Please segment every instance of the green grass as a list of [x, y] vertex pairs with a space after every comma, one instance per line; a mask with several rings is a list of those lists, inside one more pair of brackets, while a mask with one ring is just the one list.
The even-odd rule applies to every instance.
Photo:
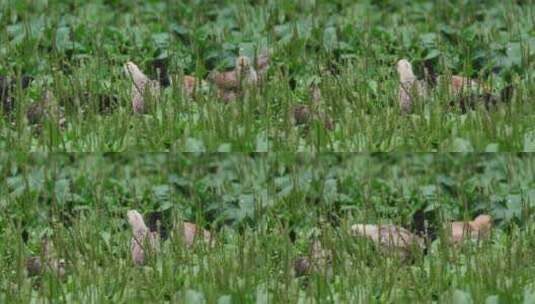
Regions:
[[[60, 151], [341, 151], [533, 151], [535, 110], [533, 77], [535, 50], [532, 1], [358, 1], [222, 1], [69, 1], [25, 1], [0, 1], [0, 75], [33, 75], [36, 79], [28, 90], [15, 90], [16, 105], [11, 117], [0, 119], [0, 147], [5, 150]], [[166, 89], [156, 106], [145, 116], [133, 115], [129, 98], [130, 82], [122, 71], [123, 62], [133, 59], [147, 72], [153, 59], [169, 59], [169, 70], [172, 75], [194, 74], [204, 79], [210, 70], [231, 68], [235, 57], [240, 53], [251, 56], [265, 47], [273, 51], [272, 65], [266, 83], [243, 100], [230, 104], [219, 103], [212, 89], [192, 101], [183, 100], [176, 86]], [[419, 76], [423, 75], [422, 61], [430, 60], [440, 74], [463, 74], [487, 83], [496, 92], [510, 82], [516, 87], [516, 94], [511, 103], [488, 112], [480, 107], [465, 114], [448, 107], [450, 99], [440, 94], [429, 98], [410, 115], [402, 116], [396, 101], [398, 81], [393, 64], [404, 56], [412, 61]], [[336, 123], [335, 131], [326, 131], [320, 124], [312, 123], [308, 128], [293, 126], [289, 113], [296, 104], [309, 104], [308, 85], [318, 81], [323, 92], [322, 108]], [[47, 89], [52, 91], [65, 113], [67, 124], [64, 130], [58, 126], [57, 118], [47, 117], [39, 127], [29, 125], [24, 115], [31, 104], [40, 100]], [[98, 111], [97, 95], [117, 96], [118, 105], [111, 113], [103, 114]], [[290, 88], [291, 79], [295, 84], [295, 91]]]
[[[535, 295], [533, 210], [535, 201], [535, 157], [524, 154], [414, 154], [272, 154], [130, 154], [86, 155], [4, 154], [0, 156], [0, 302], [137, 303], [297, 303], [423, 303], [435, 301], [449, 303], [531, 303]], [[367, 243], [346, 235], [347, 227], [354, 223], [395, 223], [410, 228], [412, 212], [423, 206], [435, 211], [442, 220], [469, 218], [481, 212], [492, 214], [496, 228], [489, 241], [454, 247], [439, 240], [433, 243], [427, 255], [417, 256], [410, 263], [381, 254]], [[161, 253], [144, 267], [134, 267], [129, 256], [130, 231], [124, 215], [130, 207], [144, 212], [162, 210], [169, 223], [184, 219], [197, 222], [210, 229], [217, 239], [215, 247], [210, 249], [200, 244], [189, 250], [170, 240], [164, 242]], [[39, 254], [39, 242], [42, 235], [50, 235], [67, 265], [67, 276], [61, 281], [52, 272], [30, 278], [26, 276], [23, 265], [25, 257]], [[331, 263], [306, 277], [295, 278], [292, 271], [294, 258], [307, 254], [311, 240], [317, 238], [333, 255]], [[24, 229], [29, 235], [27, 245], [20, 236]], [[294, 244], [288, 233], [293, 230], [297, 236]]]
[[[0, 153], [0, 303], [495, 303], [535, 303], [535, 156], [521, 152], [535, 152], [535, 82], [534, 1], [500, 0], [382, 1], [319, 0], [125, 1], [0, 0], [0, 75], [15, 78], [30, 74], [34, 79], [28, 89], [16, 84], [9, 93], [15, 105], [8, 112], [5, 95], [0, 102], [0, 149], [8, 153]], [[482, 212], [493, 216], [495, 228], [488, 240], [453, 246], [447, 243], [444, 230], [428, 247], [427, 254], [415, 253], [409, 261], [383, 253], [367, 241], [349, 235], [349, 227], [356, 223], [392, 223], [413, 230], [413, 215], [425, 208], [429, 223], [441, 227], [450, 220], [471, 219]], [[481, 105], [465, 113], [450, 106], [451, 97], [440, 89], [417, 103], [412, 113], [401, 115], [397, 99], [399, 81], [394, 64], [401, 58], [409, 58], [419, 79], [424, 77], [424, 63], [430, 63], [440, 75], [459, 74], [480, 80], [495, 94], [510, 84], [516, 92], [510, 102], [488, 110]], [[173, 236], [162, 243], [161, 252], [141, 267], [133, 266], [129, 250], [131, 234], [125, 215], [132, 207], [144, 213], [161, 211], [164, 226], [177, 226], [185, 219], [210, 230], [217, 240], [213, 248], [199, 244], [187, 249]], [[266, 48], [272, 52], [271, 67], [264, 82], [233, 103], [219, 102], [215, 88], [209, 87], [191, 100], [183, 99], [178, 82], [184, 74], [205, 79], [211, 70], [231, 70], [238, 55], [254, 56]], [[154, 79], [158, 76], [151, 68], [153, 60], [165, 60], [175, 84], [164, 89], [146, 115], [133, 114], [130, 98], [131, 83], [122, 66], [131, 59]], [[47, 235], [67, 265], [64, 279], [49, 271], [32, 277], [25, 270], [25, 259], [41, 255], [40, 241]], [[309, 86], [319, 84], [323, 98], [317, 107], [334, 121], [334, 130], [326, 130], [320, 120], [296, 127], [292, 120], [294, 106], [311, 105]], [[309, 254], [313, 241], [319, 240], [329, 256], [328, 262], [302, 277], [295, 277], [294, 261]], [[40, 103], [47, 91], [55, 96], [39, 124], [31, 125], [26, 113]], [[100, 98], [113, 98], [115, 105], [102, 111]], [[421, 155], [419, 152], [470, 152]], [[59, 125], [60, 114], [67, 120], [64, 126]], [[375, 151], [392, 153], [352, 154]], [[94, 152], [88, 154], [56, 152]]]

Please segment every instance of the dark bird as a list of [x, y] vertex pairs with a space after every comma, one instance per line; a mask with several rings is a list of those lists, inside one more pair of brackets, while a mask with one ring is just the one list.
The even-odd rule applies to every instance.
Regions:
[[314, 84], [310, 88], [310, 93], [311, 105], [298, 105], [293, 108], [292, 113], [293, 120], [295, 125], [309, 125], [312, 121], [317, 120], [321, 121], [326, 130], [334, 130], [334, 122], [325, 112], [320, 109], [322, 97], [320, 87]]
[[30, 125], [40, 124], [44, 121], [42, 120], [46, 118], [52, 119], [57, 122], [60, 127], [64, 126], [66, 122], [63, 111], [59, 105], [57, 101], [51, 91], [46, 91], [43, 97], [40, 101], [35, 102], [30, 105], [27, 110], [26, 115], [28, 121]]
[[60, 278], [64, 278], [66, 273], [65, 264], [65, 259], [59, 258], [51, 240], [45, 237], [42, 241], [41, 246], [41, 252], [40, 256], [36, 256], [30, 257], [26, 259], [26, 269], [29, 276], [34, 276], [41, 275], [43, 272], [48, 271], [55, 274]]

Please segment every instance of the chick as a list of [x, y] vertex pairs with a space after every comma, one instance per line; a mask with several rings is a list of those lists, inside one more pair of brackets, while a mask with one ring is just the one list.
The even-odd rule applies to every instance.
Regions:
[[312, 266], [311, 262], [309, 257], [301, 256], [296, 259], [294, 263], [294, 269], [295, 277], [299, 277], [304, 276], [310, 274]]
[[41, 255], [39, 256], [30, 257], [26, 259], [26, 269], [29, 276], [34, 276], [41, 275], [43, 272], [48, 271], [55, 274], [59, 279], [64, 278], [66, 273], [65, 264], [66, 264], [64, 259], [58, 257], [53, 245], [52, 241], [47, 238], [43, 238], [41, 246]]
[[512, 84], [507, 85], [497, 94], [493, 94], [488, 87], [476, 80], [459, 75], [445, 76], [440, 76], [435, 73], [433, 63], [429, 60], [424, 62], [425, 79], [427, 84], [430, 88], [434, 88], [438, 86], [445, 89], [451, 99], [449, 105], [453, 108], [459, 108], [462, 113], [466, 113], [468, 109], [474, 109], [479, 105], [484, 105], [487, 111], [501, 103], [508, 103], [512, 98], [515, 90]]
[[438, 76], [437, 80], [440, 85], [446, 82], [445, 84], [448, 88], [451, 95], [458, 95], [469, 92], [474, 91], [478, 91], [483, 89], [481, 85], [475, 80], [462, 76], [456, 75], [452, 75], [450, 80], [442, 76]]
[[59, 105], [54, 95], [51, 91], [46, 91], [41, 101], [35, 102], [29, 106], [27, 110], [26, 115], [28, 122], [32, 125], [41, 124], [44, 118], [48, 118], [57, 121], [60, 127], [64, 127], [66, 122], [63, 110]]
[[196, 225], [192, 223], [187, 222], [183, 222], [183, 240], [186, 245], [186, 246], [191, 247], [194, 243], [196, 239], [199, 239], [204, 241], [208, 243], [212, 243], [212, 237], [210, 232], [204, 229], [200, 228]]
[[296, 277], [306, 276], [314, 272], [320, 272], [326, 270], [330, 271], [333, 257], [333, 252], [324, 248], [323, 247], [319, 239], [314, 239], [310, 247], [308, 255], [299, 257], [294, 261], [294, 272]]
[[305, 105], [298, 105], [293, 108], [293, 112], [294, 124], [297, 125], [303, 125], [309, 123], [311, 119], [312, 115], [311, 111], [309, 106]]
[[193, 98], [198, 91], [202, 88], [206, 86], [206, 82], [195, 77], [187, 75], [184, 75], [182, 79], [182, 91], [187, 98]]
[[37, 256], [33, 257], [30, 257], [26, 259], [26, 268], [27, 272], [30, 277], [36, 276], [41, 274], [43, 267], [42, 263], [41, 262], [41, 258]]
[[469, 109], [474, 110], [480, 105], [484, 106], [486, 110], [490, 110], [502, 103], [505, 104], [510, 102], [514, 93], [514, 87], [510, 84], [505, 87], [496, 95], [489, 90], [473, 80], [467, 80], [470, 85], [461, 85], [458, 83], [468, 83], [459, 78], [455, 88], [453, 80], [450, 91], [451, 95], [450, 106], [454, 108], [459, 108], [462, 113], [466, 113]]
[[241, 94], [245, 86], [255, 86], [258, 82], [258, 75], [251, 63], [251, 60], [245, 56], [239, 56], [236, 61], [236, 67], [233, 71], [223, 72], [212, 71], [208, 76], [208, 80], [214, 84], [217, 88], [219, 97], [226, 101], [231, 101]]
[[259, 54], [256, 59], [256, 69], [259, 81], [264, 81], [267, 75], [267, 73], [270, 67], [271, 57], [269, 50], [266, 49]]
[[310, 88], [310, 93], [311, 105], [298, 105], [294, 107], [292, 111], [293, 120], [295, 125], [306, 125], [310, 123], [313, 119], [318, 119], [323, 122], [325, 129], [333, 131], [334, 127], [334, 122], [325, 112], [320, 110], [320, 105], [322, 97], [320, 89], [318, 85], [314, 84]]
[[402, 59], [397, 62], [397, 71], [399, 75], [400, 81], [398, 91], [400, 108], [402, 113], [408, 113], [412, 111], [414, 100], [418, 98], [423, 98], [427, 93], [427, 88], [424, 82], [418, 80], [415, 75], [413, 71], [412, 66], [407, 59]]
[[[151, 73], [157, 76], [158, 81], [161, 88], [165, 88], [171, 86], [175, 80], [174, 77], [170, 77], [168, 70], [168, 65], [169, 61], [168, 58], [156, 58], [151, 63], [152, 68]], [[193, 98], [196, 92], [200, 89], [206, 86], [205, 81], [189, 75], [184, 75], [181, 79], [181, 87], [184, 97], [189, 98]]]
[[126, 73], [131, 77], [132, 81], [131, 95], [132, 101], [132, 106], [135, 113], [141, 114], [147, 112], [147, 107], [145, 97], [150, 96], [153, 98], [158, 98], [160, 91], [160, 86], [159, 82], [150, 79], [141, 71], [137, 65], [130, 61], [125, 64], [124, 68]]

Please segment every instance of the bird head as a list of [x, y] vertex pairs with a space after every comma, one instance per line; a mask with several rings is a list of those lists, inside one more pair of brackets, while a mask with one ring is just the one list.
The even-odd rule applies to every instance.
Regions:
[[129, 210], [127, 213], [127, 217], [130, 224], [135, 234], [140, 233], [145, 233], [148, 229], [144, 222], [143, 217], [137, 210]]
[[397, 62], [397, 70], [400, 78], [400, 82], [412, 81], [416, 80], [416, 77], [413, 72], [411, 63], [406, 59], [402, 59]]

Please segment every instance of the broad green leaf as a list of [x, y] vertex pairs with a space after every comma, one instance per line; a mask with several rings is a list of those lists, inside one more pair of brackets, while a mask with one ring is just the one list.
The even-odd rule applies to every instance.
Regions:
[[474, 302], [473, 301], [470, 294], [468, 292], [461, 290], [457, 289], [453, 292], [452, 299], [452, 303], [455, 304], [471, 304]]
[[72, 42], [70, 38], [70, 28], [66, 26], [62, 26], [57, 28], [56, 32], [55, 43], [56, 48], [60, 51], [63, 51], [67, 49], [71, 46]]
[[455, 138], [452, 143], [450, 147], [447, 149], [451, 152], [473, 152], [474, 150], [470, 141], [467, 140], [462, 138]]
[[185, 292], [185, 303], [188, 304], [202, 304], [206, 303], [206, 301], [203, 293], [195, 290], [189, 289]]
[[190, 137], [186, 139], [186, 141], [184, 149], [185, 152], [204, 152], [207, 150], [206, 149], [202, 140]]

